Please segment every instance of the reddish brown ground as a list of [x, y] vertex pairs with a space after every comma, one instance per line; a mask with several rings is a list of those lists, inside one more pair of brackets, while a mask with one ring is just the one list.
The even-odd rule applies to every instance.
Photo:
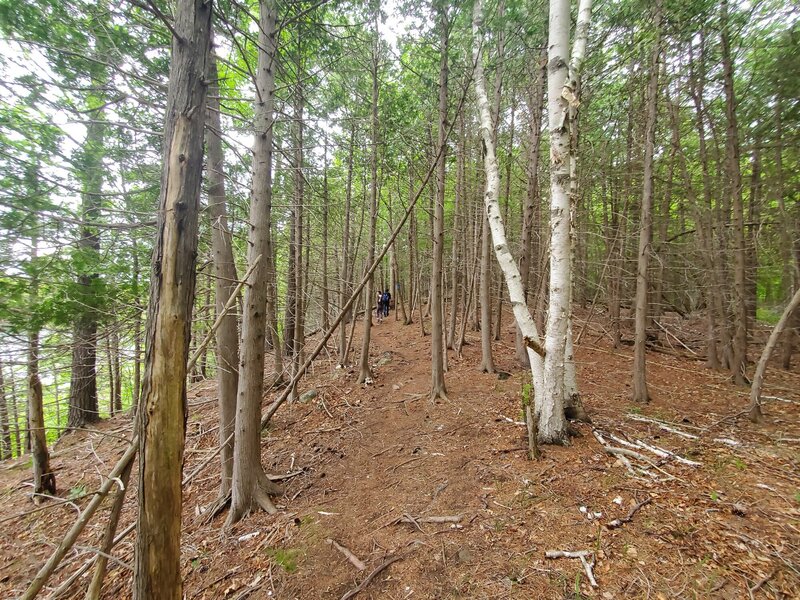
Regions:
[[[197, 515], [215, 498], [219, 474], [215, 461], [186, 487], [183, 547], [186, 599], [257, 598], [339, 599], [389, 557], [401, 558], [376, 576], [358, 598], [422, 598], [800, 598], [800, 456], [800, 374], [769, 369], [765, 394], [784, 399], [767, 402], [765, 423], [755, 427], [741, 413], [747, 405], [746, 391], [729, 386], [725, 376], [706, 370], [700, 361], [654, 352], [647, 356], [653, 403], [641, 408], [628, 400], [631, 350], [612, 351], [602, 330], [590, 324], [578, 350], [580, 387], [596, 428], [631, 440], [642, 440], [703, 463], [699, 468], [659, 460], [658, 479], [632, 479], [617, 460], [605, 453], [586, 424], [571, 447], [547, 447], [538, 463], [526, 460], [524, 428], [505, 419], [520, 420], [520, 388], [527, 375], [514, 366], [512, 325], [509, 317], [503, 341], [495, 345], [497, 367], [513, 374], [507, 380], [477, 372], [479, 344], [467, 346], [462, 360], [452, 358], [447, 378], [450, 401], [431, 404], [425, 396], [429, 385], [429, 338], [421, 338], [418, 325], [404, 328], [391, 319], [372, 330], [376, 383], [365, 388], [355, 384], [354, 373], [330, 370], [331, 363], [322, 359], [302, 389], [315, 386], [321, 393], [314, 401], [281, 408], [263, 443], [263, 462], [271, 474], [304, 471], [287, 481], [278, 516], [256, 513], [227, 532], [222, 530], [224, 515], [205, 525]], [[88, 498], [17, 518], [30, 508], [27, 460], [0, 466], [0, 598], [19, 595]], [[94, 490], [122, 452], [125, 443], [112, 436], [85, 433], [67, 437], [54, 449], [59, 491]], [[217, 444], [213, 382], [204, 382], [191, 390], [186, 474], [203, 461]], [[108, 512], [101, 512], [46, 589], [51, 591], [90, 556]], [[591, 589], [577, 559], [546, 560], [545, 550], [589, 550], [595, 552], [598, 588]], [[130, 596], [130, 571], [116, 563], [108, 575], [105, 598], [125, 598]], [[691, 440], [629, 418], [640, 413], [666, 421], [700, 439]], [[403, 516], [462, 516], [460, 524], [396, 523]], [[627, 514], [633, 503], [652, 498], [623, 528], [608, 530], [603, 524]], [[331, 538], [349, 549], [367, 565], [361, 573], [325, 540]], [[100, 430], [126, 436], [130, 426], [122, 418], [103, 424]], [[125, 564], [132, 564], [132, 545], [126, 539], [114, 553]], [[127, 500], [122, 526], [133, 521], [135, 502]], [[80, 598], [88, 580], [84, 578], [66, 596]], [[691, 324], [679, 323], [684, 341], [691, 341]], [[579, 508], [603, 514], [590, 522]], [[740, 442], [734, 448], [714, 438], [729, 438]]]

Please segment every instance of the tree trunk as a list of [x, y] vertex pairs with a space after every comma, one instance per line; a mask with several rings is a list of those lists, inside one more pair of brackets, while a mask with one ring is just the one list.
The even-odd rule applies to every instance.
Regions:
[[[698, 153], [702, 170], [703, 188], [703, 206], [697, 211], [698, 228], [704, 228], [706, 247], [705, 253], [707, 257], [710, 283], [708, 312], [709, 316], [706, 365], [713, 369], [720, 369], [723, 365], [717, 347], [718, 340], [723, 348], [723, 361], [730, 343], [728, 328], [725, 323], [726, 315], [724, 308], [723, 278], [720, 265], [722, 259], [714, 247], [713, 229], [712, 180], [710, 172], [702, 98], [704, 92], [705, 78], [703, 69], [698, 76], [692, 66], [690, 72], [690, 90], [696, 114], [695, 124], [698, 135]], [[703, 55], [705, 46], [701, 34], [701, 52], [700, 63], [701, 67], [705, 59]], [[690, 64], [693, 60], [690, 45]]]
[[13, 458], [14, 454], [12, 446], [12, 442], [10, 422], [4, 378], [4, 365], [0, 359], [0, 460], [8, 458]]
[[[264, 383], [264, 354], [266, 325], [267, 287], [263, 282], [269, 277], [261, 261], [251, 276], [251, 284], [245, 292], [241, 337], [241, 351], [235, 432], [231, 507], [225, 526], [236, 523], [254, 509], [261, 508], [273, 514], [276, 510], [268, 495], [277, 492], [279, 488], [268, 480], [261, 464], [260, 439], [260, 417]], [[272, 145], [273, 139], [276, 42], [276, 6], [273, 0], [260, 0], [258, 64], [256, 79], [256, 99], [254, 105], [254, 137], [251, 204], [249, 216], [250, 232], [248, 238], [248, 264], [253, 265], [257, 259], [271, 252], [270, 241], [272, 189]]]
[[140, 271], [139, 265], [138, 249], [135, 236], [133, 239], [133, 257], [132, 261], [133, 273], [134, 314], [134, 355], [133, 360], [134, 374], [133, 387], [132, 410], [132, 415], [136, 415], [141, 397], [141, 356], [142, 350], [141, 346], [142, 338], [142, 308], [140, 303], [139, 282]]
[[[457, 146], [457, 167], [455, 193], [453, 209], [453, 230], [451, 250], [450, 281], [451, 287], [450, 296], [451, 300], [450, 307], [450, 313], [446, 343], [448, 349], [455, 349], [459, 286], [459, 275], [462, 269], [466, 270], [466, 257], [459, 257], [459, 248], [461, 239], [460, 230], [460, 214], [465, 203], [465, 146], [464, 142], [465, 132], [465, 124], [463, 110], [459, 112], [459, 130]], [[462, 259], [464, 264], [460, 264], [460, 258]]]
[[653, 170], [655, 136], [658, 101], [658, 82], [661, 39], [662, 0], [656, 0], [653, 17], [656, 32], [650, 62], [650, 69], [646, 103], [646, 116], [644, 142], [643, 185], [639, 230], [639, 244], [637, 262], [637, 275], [636, 298], [634, 354], [632, 389], [634, 402], [645, 403], [650, 401], [646, 378], [646, 345], [649, 281], [649, 268], [652, 238], [652, 215], [654, 191]]
[[322, 283], [321, 300], [322, 306], [321, 325], [322, 331], [328, 331], [330, 324], [330, 315], [328, 281], [328, 249], [329, 205], [330, 201], [328, 183], [327, 141], [325, 145], [324, 162], [323, 183], [322, 245]]
[[[530, 289], [531, 266], [534, 262], [538, 262], [538, 253], [533, 253], [532, 242], [534, 226], [534, 217], [537, 207], [541, 200], [539, 186], [539, 163], [544, 94], [547, 75], [546, 70], [546, 49], [543, 48], [538, 58], [538, 62], [535, 71], [535, 81], [531, 87], [531, 92], [529, 98], [529, 110], [530, 116], [527, 173], [528, 180], [523, 212], [520, 268], [524, 295], [527, 305]], [[517, 363], [524, 368], [530, 367], [527, 349], [521, 330], [517, 326], [516, 330], [515, 343]]]
[[[350, 248], [350, 229], [352, 194], [353, 164], [354, 151], [355, 123], [351, 127], [348, 150], [346, 191], [345, 196], [345, 205], [342, 242], [342, 256], [340, 282], [339, 284], [340, 308], [344, 306], [351, 293]], [[347, 311], [341, 323], [339, 333], [339, 366], [345, 368], [347, 360], [347, 351], [348, 345], [346, 325], [353, 316]]]
[[178, 37], [173, 38], [171, 67], [166, 111], [162, 174], [155, 248], [153, 253], [145, 364], [141, 409], [138, 413], [139, 450], [139, 505], [133, 586], [133, 599], [140, 600], [156, 598], [181, 600], [182, 590], [180, 538], [182, 503], [181, 477], [186, 423], [186, 377], [195, 283], [199, 203], [203, 161], [203, 140], [206, 100], [206, 65], [209, 49], [212, 4], [204, 0], [179, 0], [175, 8], [174, 27]]
[[[81, 263], [78, 267], [77, 290], [78, 300], [81, 305], [74, 327], [68, 428], [82, 428], [87, 424], [99, 421], [96, 366], [98, 314], [96, 309], [98, 298], [97, 290], [100, 242], [97, 221], [100, 214], [105, 167], [103, 161], [105, 150], [105, 112], [106, 100], [104, 91], [108, 84], [108, 73], [103, 61], [92, 61], [88, 67], [92, 89], [101, 91], [92, 93], [87, 99], [85, 112], [91, 120], [86, 127], [86, 135], [79, 157], [79, 170], [81, 181], [81, 219], [80, 236], [76, 244]], [[104, 60], [108, 46], [107, 33], [107, 3], [102, 1], [89, 21], [95, 44], [94, 55]]]
[[[304, 92], [302, 84], [302, 36], [301, 25], [298, 21], [294, 66], [298, 80], [295, 86], [292, 129], [293, 151], [293, 200], [294, 222], [294, 274], [295, 278], [294, 291], [294, 324], [292, 346], [291, 378], [297, 373], [302, 361], [302, 353], [305, 340], [304, 329], [304, 296], [305, 290], [304, 279], [305, 273], [303, 256], [304, 234], [304, 195], [305, 191], [303, 170], [304, 160], [303, 144], [304, 140]], [[292, 389], [290, 399], [296, 398], [296, 389]]]
[[[410, 214], [409, 225], [407, 232], [409, 269], [408, 290], [409, 305], [404, 324], [407, 325], [413, 324], [413, 317], [414, 305], [416, 298], [416, 268], [417, 246], [416, 211], [414, 210]], [[408, 169], [409, 177], [409, 194], [412, 198], [414, 194], [413, 181], [413, 173], [410, 164]]]
[[[377, 19], [377, 11], [374, 15], [374, 26], [371, 62], [372, 88], [371, 107], [371, 129], [370, 140], [371, 144], [370, 161], [369, 203], [370, 209], [370, 225], [367, 264], [372, 265], [375, 255], [378, 203], [377, 188], [378, 130], [378, 32]], [[375, 297], [375, 286], [374, 277], [370, 276], [367, 286], [362, 344], [359, 366], [359, 373], [357, 381], [359, 384], [371, 381], [373, 377], [369, 357], [371, 329], [372, 303]]]
[[570, 13], [568, 0], [550, 0], [548, 55], [548, 108], [550, 140], [551, 217], [549, 309], [546, 329], [543, 390], [537, 394], [538, 434], [541, 443], [567, 444], [567, 425], [564, 412], [566, 391], [565, 380], [566, 343], [569, 329], [571, 285], [571, 229], [569, 188], [570, 184], [570, 145], [568, 121], [572, 106], [577, 106], [577, 76], [584, 55], [592, 0], [580, 0], [574, 45], [568, 71]]
[[733, 359], [730, 368], [734, 383], [738, 385], [746, 385], [747, 351], [748, 333], [747, 322], [746, 249], [744, 229], [744, 214], [742, 192], [742, 180], [740, 162], [740, 148], [733, 74], [733, 61], [730, 48], [728, 13], [728, 1], [724, 0], [721, 5], [722, 15], [721, 45], [726, 117], [727, 121], [726, 134], [726, 158], [728, 177], [732, 199], [733, 221], [734, 285], [734, 300], [733, 304], [734, 316]]
[[[516, 107], [516, 99], [512, 93], [509, 135], [509, 144], [505, 169], [504, 202], [503, 218], [504, 222], [508, 222], [508, 215], [511, 198], [511, 179], [512, 173]], [[502, 274], [498, 274], [498, 290], [499, 294], [494, 331], [494, 337], [495, 341], [500, 341], [502, 334], [502, 322], [504, 299], [504, 288], [502, 284]]]
[[[225, 180], [225, 168], [221, 126], [217, 62], [213, 46], [209, 51], [208, 70], [207, 125], [205, 135], [207, 151], [208, 208], [212, 237], [212, 252], [215, 275], [215, 305], [217, 314], [221, 314], [226, 304], [236, 288], [238, 278], [232, 246], [232, 235], [228, 225]], [[230, 310], [225, 315], [215, 334], [216, 346], [217, 385], [219, 416], [219, 442], [222, 446], [220, 454], [220, 497], [224, 498], [230, 493], [232, 474], [234, 440], [230, 437], [234, 431], [238, 382], [239, 349], [238, 318], [236, 310]]]
[[433, 230], [433, 261], [431, 274], [432, 304], [431, 308], [432, 318], [431, 350], [432, 354], [432, 380], [430, 398], [434, 402], [437, 398], [448, 399], [444, 376], [444, 355], [446, 351], [443, 334], [443, 296], [442, 281], [444, 246], [444, 210], [446, 175], [446, 140], [448, 96], [448, 66], [449, 26], [446, 6], [439, 4], [438, 9], [439, 17], [440, 53], [439, 102], [439, 116], [437, 145], [438, 149], [438, 160], [436, 173], [437, 181], [437, 192], [435, 202]]
[[[33, 462], [34, 503], [38, 504], [41, 499], [36, 494], [56, 495], [56, 480], [51, 468], [45, 428], [42, 385], [39, 374], [39, 338], [40, 332], [38, 326], [33, 326], [28, 335], [27, 378], [27, 402], [28, 418], [27, 426]], [[39, 300], [39, 277], [37, 261], [38, 253], [38, 220], [34, 217], [31, 227], [30, 250], [31, 266], [30, 295], [30, 305], [35, 306]]]

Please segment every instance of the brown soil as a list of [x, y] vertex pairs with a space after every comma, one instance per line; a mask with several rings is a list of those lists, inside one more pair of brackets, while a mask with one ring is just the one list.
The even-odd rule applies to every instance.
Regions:
[[[273, 475], [303, 471], [286, 481], [278, 515], [253, 514], [226, 533], [223, 515], [204, 525], [201, 513], [216, 497], [219, 468], [214, 460], [185, 489], [183, 552], [186, 599], [246, 598], [339, 599], [388, 559], [399, 559], [376, 575], [357, 598], [422, 598], [800, 598], [800, 422], [800, 373], [769, 369], [765, 394], [783, 399], [767, 401], [765, 422], [757, 427], [746, 420], [747, 391], [730, 385], [725, 375], [711, 372], [676, 342], [676, 353], [652, 353], [647, 357], [652, 404], [634, 407], [629, 399], [631, 349], [612, 350], [601, 330], [589, 329], [577, 351], [580, 388], [596, 428], [634, 444], [637, 439], [703, 464], [697, 468], [642, 451], [658, 468], [642, 463], [653, 474], [632, 478], [620, 461], [605, 453], [587, 425], [578, 425], [581, 434], [570, 447], [546, 447], [540, 462], [526, 460], [524, 427], [520, 426], [520, 389], [527, 375], [514, 365], [512, 321], [508, 318], [503, 342], [495, 344], [497, 366], [512, 377], [477, 373], [480, 346], [475, 333], [461, 360], [451, 356], [447, 382], [450, 402], [429, 403], [429, 338], [421, 338], [418, 325], [407, 328], [390, 319], [372, 329], [376, 382], [366, 387], [355, 384], [355, 373], [336, 371], [325, 358], [302, 386], [320, 391], [314, 400], [281, 408], [263, 442], [263, 464]], [[88, 497], [24, 516], [14, 516], [32, 509], [27, 459], [0, 466], [0, 598], [19, 596]], [[121, 454], [131, 425], [120, 417], [102, 425], [98, 432], [67, 435], [56, 447], [53, 462], [61, 495], [95, 490]], [[213, 381], [192, 387], [185, 473], [189, 473], [216, 448], [217, 436]], [[52, 590], [91, 556], [108, 514], [106, 507], [95, 518], [46, 590]], [[105, 598], [129, 598], [131, 573], [123, 564], [113, 563], [107, 576]], [[593, 551], [598, 588], [591, 588], [578, 559], [545, 559], [545, 550]], [[623, 526], [612, 531], [606, 525], [646, 498], [652, 499]], [[326, 540], [331, 539], [350, 550], [367, 566], [361, 572]], [[632, 419], [641, 415], [658, 419], [697, 439], [677, 435], [652, 423]], [[114, 552], [122, 563], [132, 565], [132, 545], [128, 538]], [[128, 498], [120, 529], [134, 520], [136, 503]], [[88, 574], [64, 597], [82, 598]], [[431, 516], [460, 516], [459, 523], [423, 522]]]

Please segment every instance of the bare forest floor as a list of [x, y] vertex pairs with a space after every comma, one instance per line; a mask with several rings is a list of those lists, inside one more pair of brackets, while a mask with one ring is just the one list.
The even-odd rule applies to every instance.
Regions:
[[[186, 599], [340, 599], [390, 558], [399, 559], [376, 575], [357, 597], [366, 599], [481, 598], [800, 598], [800, 373], [769, 369], [764, 393], [777, 397], [765, 405], [766, 422], [757, 427], [746, 420], [747, 390], [732, 387], [724, 374], [712, 372], [670, 337], [678, 353], [648, 353], [651, 404], [637, 407], [628, 399], [632, 349], [612, 350], [596, 316], [577, 350], [580, 388], [595, 426], [614, 447], [644, 442], [702, 464], [696, 467], [637, 448], [651, 463], [632, 459], [633, 466], [647, 467], [633, 478], [620, 461], [604, 452], [588, 425], [577, 425], [582, 435], [569, 447], [546, 447], [540, 462], [525, 459], [525, 429], [520, 424], [520, 389], [528, 375], [514, 364], [512, 318], [505, 317], [503, 340], [494, 344], [497, 367], [512, 374], [507, 380], [479, 372], [479, 334], [470, 331], [462, 360], [451, 356], [447, 380], [450, 402], [428, 402], [430, 339], [421, 337], [418, 323], [406, 328], [391, 318], [373, 329], [374, 385], [357, 386], [354, 371], [336, 371], [322, 358], [302, 388], [320, 390], [315, 400], [281, 408], [264, 439], [262, 461], [271, 474], [302, 473], [287, 480], [278, 515], [254, 514], [227, 532], [222, 529], [224, 515], [206, 524], [199, 515], [216, 498], [219, 468], [216, 459], [185, 487], [183, 553]], [[88, 498], [18, 517], [31, 509], [28, 459], [0, 465], [0, 598], [19, 596]], [[61, 495], [94, 491], [122, 453], [131, 427], [124, 416], [100, 425], [101, 433], [69, 434], [55, 447], [53, 462]], [[189, 473], [217, 447], [215, 383], [208, 381], [191, 387], [185, 473]], [[91, 556], [109, 512], [103, 508], [45, 590], [52, 590]], [[133, 552], [130, 538], [119, 544], [105, 585], [105, 598], [129, 598]], [[591, 588], [579, 559], [545, 559], [545, 550], [593, 551], [598, 588]], [[702, 336], [702, 324], [675, 321], [671, 330], [691, 347]], [[645, 499], [651, 499], [620, 528], [605, 526]], [[120, 530], [135, 519], [135, 498], [126, 499]], [[366, 566], [360, 572], [328, 539], [352, 551]], [[64, 597], [82, 598], [88, 575]], [[759, 330], [750, 354], [755, 361], [766, 334]], [[460, 516], [459, 522], [426, 522], [425, 517]], [[662, 420], [670, 430], [640, 417]]]

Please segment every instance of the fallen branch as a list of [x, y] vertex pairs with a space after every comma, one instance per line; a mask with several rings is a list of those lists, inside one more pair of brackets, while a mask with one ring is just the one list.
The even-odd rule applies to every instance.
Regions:
[[138, 450], [138, 436], [136, 436], [122, 457], [118, 462], [104, 483], [86, 507], [82, 515], [72, 526], [62, 541], [45, 564], [36, 575], [26, 591], [21, 597], [21, 600], [33, 600], [42, 588], [56, 567], [73, 545], [100, 505], [105, 497], [118, 482], [119, 477], [133, 460]]
[[599, 433], [595, 430], [592, 430], [595, 436], [604, 448], [606, 452], [617, 457], [627, 464], [631, 464], [628, 460], [627, 463], [622, 457], [629, 457], [640, 461], [646, 463], [663, 474], [670, 479], [683, 480], [669, 473], [663, 469], [657, 464], [646, 456], [638, 452], [624, 448], [619, 448], [609, 445]]
[[[621, 455], [617, 457], [625, 466], [628, 471], [632, 476], [636, 478], [640, 478], [633, 467], [632, 463], [630, 461], [627, 457]], [[606, 451], [611, 447], [597, 430], [593, 430], [593, 434], [599, 443], [603, 446]]]
[[703, 465], [701, 463], [684, 458], [673, 452], [662, 448], [658, 446], [648, 444], [640, 440], [636, 440], [636, 445], [641, 448], [645, 449], [662, 458], [671, 458], [682, 464], [695, 467]]
[[[545, 557], [549, 559], [566, 558], [578, 558], [581, 562], [592, 587], [599, 587], [593, 573], [593, 568], [594, 564], [593, 553], [589, 551], [564, 551], [552, 550], [547, 552], [546, 550]], [[591, 556], [591, 561], [586, 559]]]
[[343, 554], [351, 564], [360, 571], [364, 571], [366, 568], [365, 564], [351, 551], [349, 549], [330, 538], [328, 538], [325, 542], [331, 545], [337, 550]]
[[460, 523], [463, 518], [462, 515], [429, 516], [413, 516], [407, 513], [391, 522], [390, 524], [407, 523], [413, 524], [419, 528], [419, 523], [436, 523], [440, 524], [445, 523]]
[[640, 422], [655, 424], [663, 430], [688, 439], [695, 440], [701, 439], [698, 436], [673, 428], [657, 420], [651, 418], [635, 415], [625, 415], [628, 419]]
[[607, 529], [615, 529], [621, 527], [626, 523], [630, 522], [636, 513], [644, 506], [651, 503], [652, 499], [649, 497], [644, 500], [636, 504], [625, 517], [616, 519], [606, 524]]
[[396, 555], [389, 558], [376, 568], [355, 588], [345, 593], [340, 600], [349, 600], [365, 589], [377, 575], [394, 563], [404, 558], [402, 555]]

